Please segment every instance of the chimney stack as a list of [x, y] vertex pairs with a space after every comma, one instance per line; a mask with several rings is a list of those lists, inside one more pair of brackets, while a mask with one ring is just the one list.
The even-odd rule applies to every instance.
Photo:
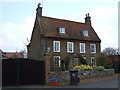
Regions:
[[89, 14], [90, 13], [86, 14], [85, 20], [85, 24], [89, 25], [90, 27], [91, 25], [91, 16], [90, 18]]
[[40, 7], [41, 3], [39, 3], [37, 8], [36, 11], [36, 15], [38, 16], [42, 16], [42, 9], [41, 5]]

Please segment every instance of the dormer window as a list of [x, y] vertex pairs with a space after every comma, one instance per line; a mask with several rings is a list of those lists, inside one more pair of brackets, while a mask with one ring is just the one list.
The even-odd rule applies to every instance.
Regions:
[[60, 34], [65, 34], [65, 28], [63, 27], [59, 27], [58, 29]]
[[88, 30], [83, 30], [82, 32], [83, 36], [88, 36], [86, 37], [90, 36], [88, 34]]

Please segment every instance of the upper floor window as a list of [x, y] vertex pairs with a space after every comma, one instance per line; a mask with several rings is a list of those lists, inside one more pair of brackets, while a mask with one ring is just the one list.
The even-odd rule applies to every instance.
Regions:
[[89, 30], [83, 30], [82, 32], [83, 36], [89, 36], [88, 31]]
[[91, 53], [96, 53], [96, 44], [91, 44], [90, 47]]
[[85, 43], [80, 43], [80, 53], [85, 53]]
[[72, 53], [74, 52], [74, 46], [73, 42], [67, 42], [67, 52]]
[[60, 41], [55, 41], [54, 40], [53, 45], [54, 52], [60, 52]]
[[60, 34], [65, 34], [65, 27], [59, 27], [58, 29]]

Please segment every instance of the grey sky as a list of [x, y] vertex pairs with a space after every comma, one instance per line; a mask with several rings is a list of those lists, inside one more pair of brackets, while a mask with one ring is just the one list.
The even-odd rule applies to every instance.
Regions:
[[42, 2], [43, 10], [43, 15], [45, 16], [63, 19], [72, 20], [70, 21], [84, 22], [85, 14], [90, 13], [91, 18], [92, 22], [92, 25], [98, 35], [101, 39], [102, 40], [101, 47], [102, 50], [107, 47], [112, 47], [117, 48], [118, 46], [118, 0], [36, 0], [32, 1], [28, 0], [21, 0], [15, 1], [17, 0], [11, 0], [9, 3], [8, 0], [1, 0], [0, 3], [0, 47], [3, 51], [20, 51], [24, 49], [25, 47], [24, 43], [26, 43], [26, 38], [30, 39], [34, 23], [36, 12], [37, 4], [40, 2]]

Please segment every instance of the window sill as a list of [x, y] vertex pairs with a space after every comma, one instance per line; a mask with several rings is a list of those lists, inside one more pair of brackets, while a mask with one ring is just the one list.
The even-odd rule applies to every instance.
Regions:
[[85, 54], [87, 52], [80, 52], [81, 54]]
[[66, 52], [69, 53], [75, 53], [73, 52]]
[[53, 51], [55, 52], [52, 53], [61, 53], [59, 52]]
[[92, 54], [96, 54], [96, 52], [91, 52]]

